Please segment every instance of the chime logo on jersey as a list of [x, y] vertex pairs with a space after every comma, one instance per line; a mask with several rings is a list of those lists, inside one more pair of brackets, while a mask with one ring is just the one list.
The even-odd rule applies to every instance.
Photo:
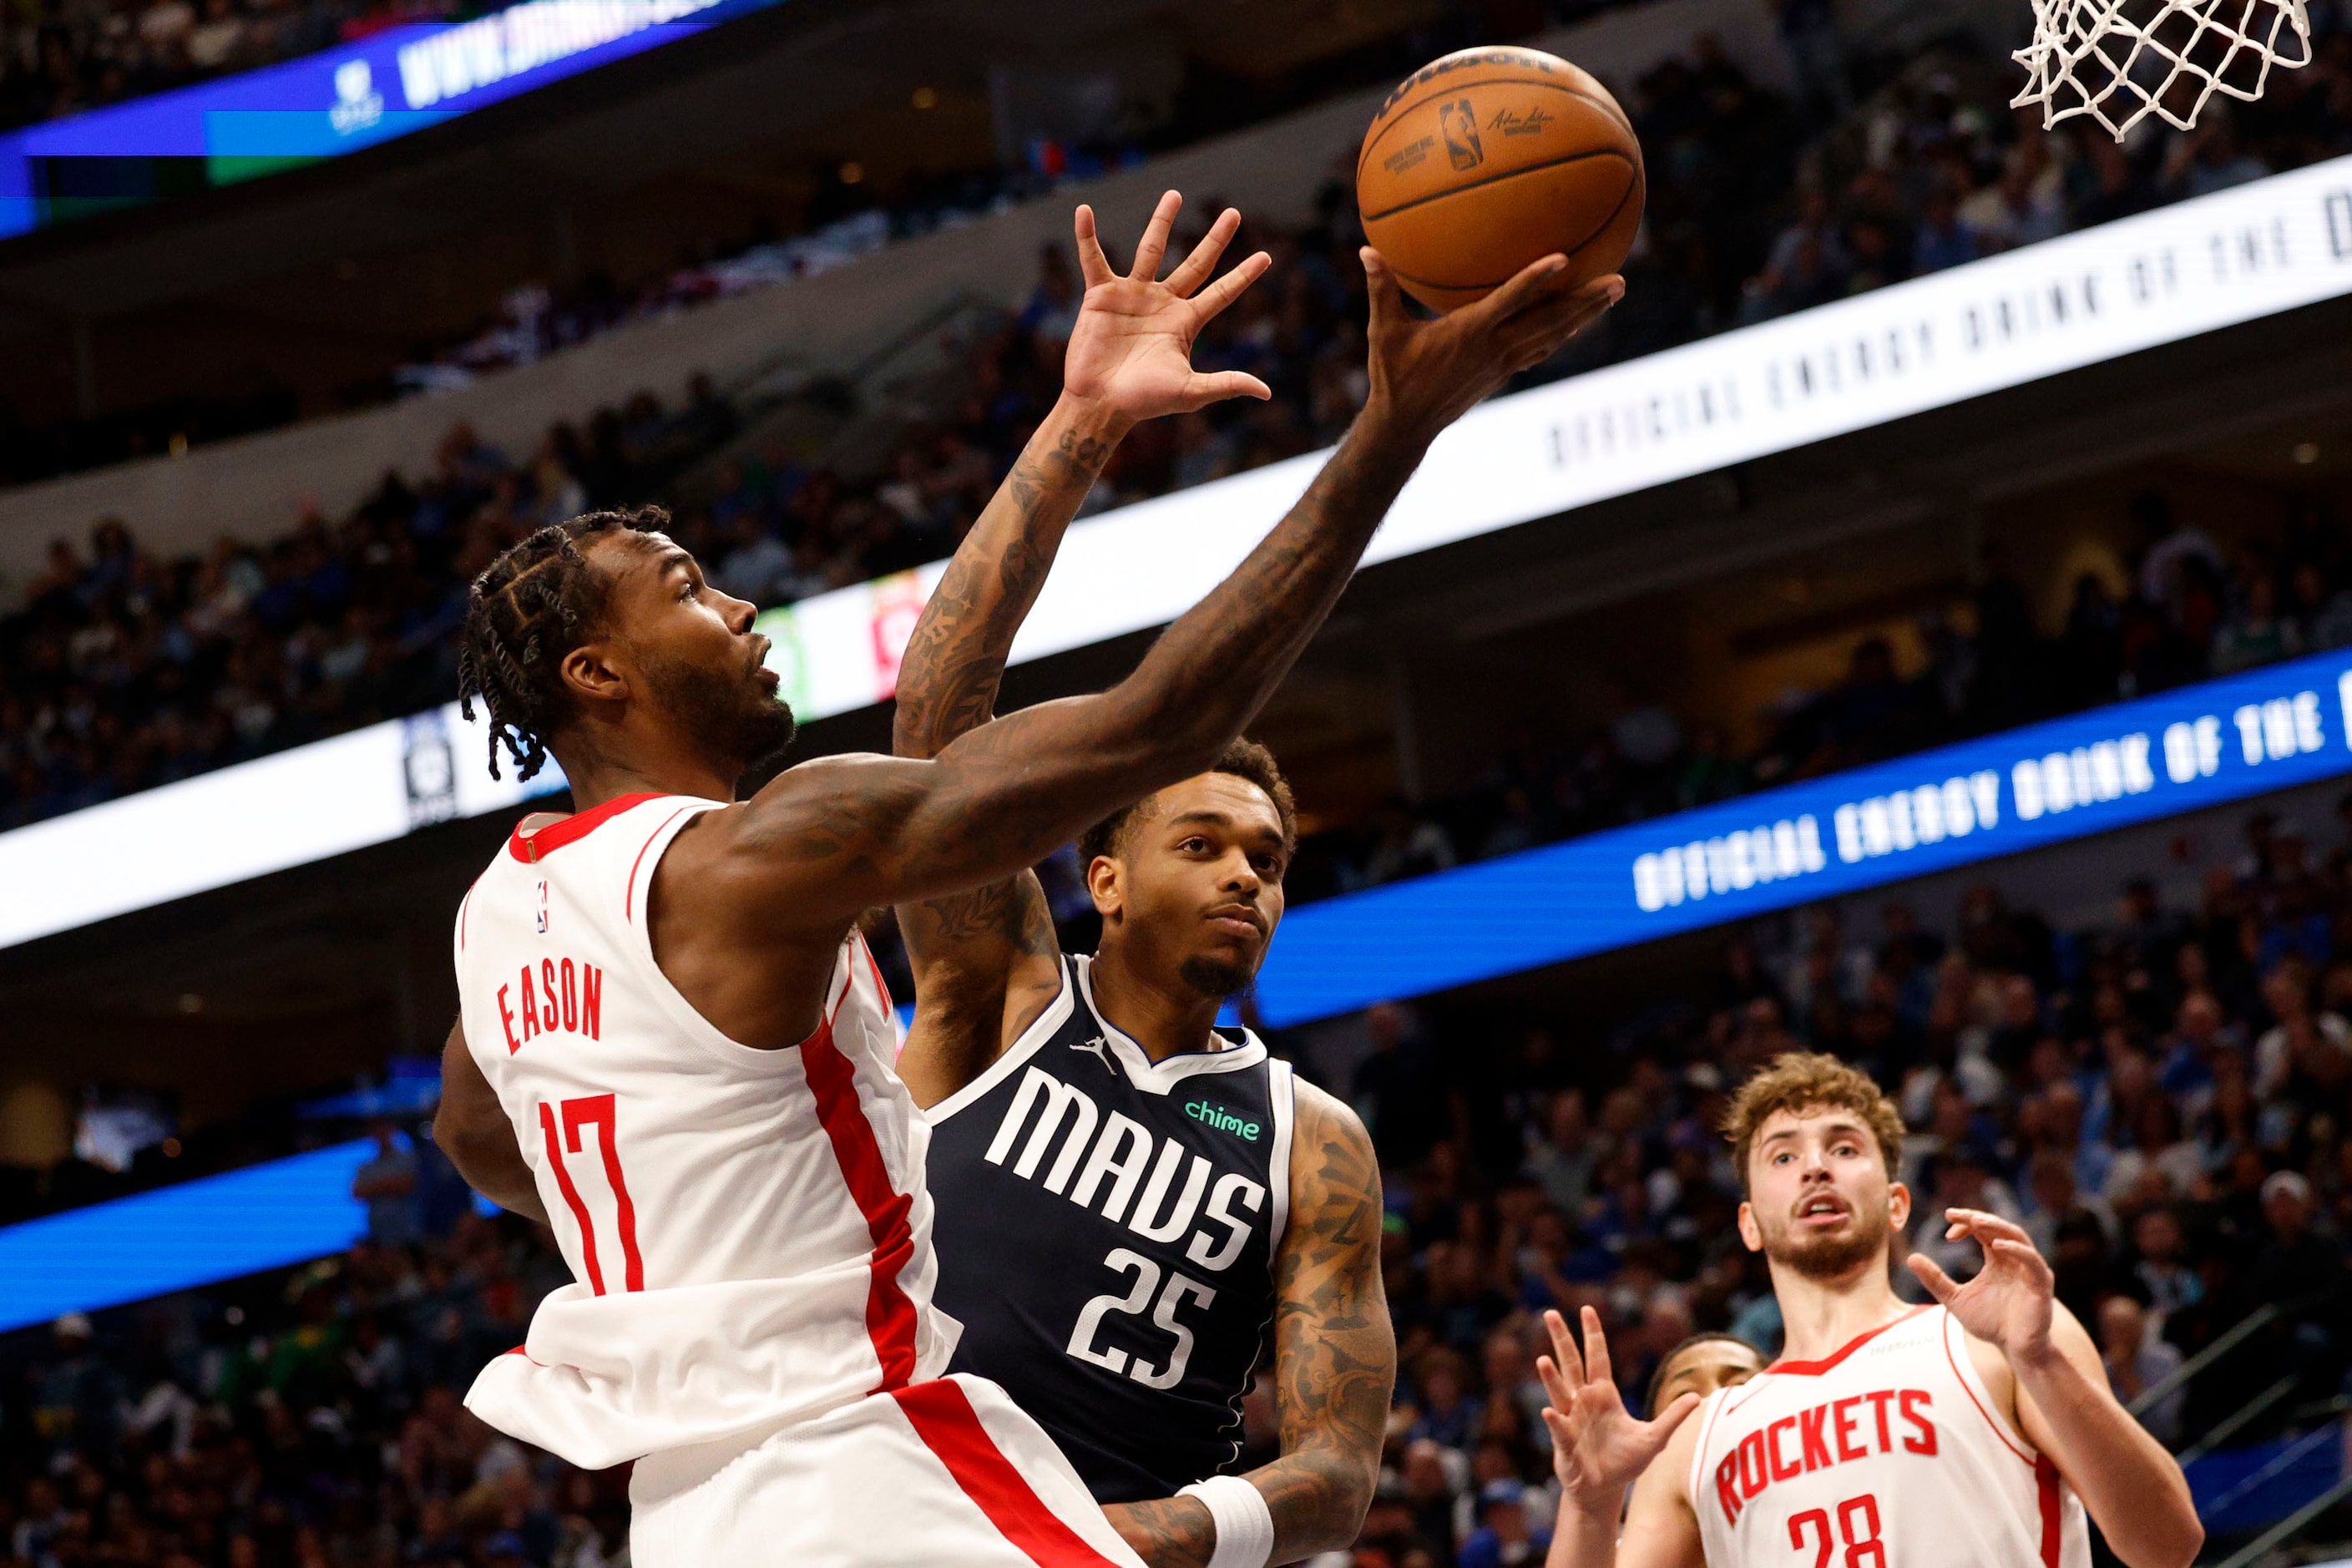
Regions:
[[1195, 1100], [1185, 1105], [1183, 1109], [1189, 1117], [1218, 1130], [1234, 1134], [1247, 1142], [1255, 1142], [1262, 1130], [1256, 1121], [1247, 1120], [1205, 1100]]
[[1201, 1218], [1207, 1222], [1187, 1242], [1184, 1257], [1213, 1273], [1228, 1268], [1239, 1258], [1255, 1226], [1240, 1214], [1257, 1215], [1265, 1210], [1267, 1194], [1264, 1184], [1241, 1173], [1223, 1173], [1211, 1185], [1212, 1163], [1172, 1136], [1161, 1142], [1144, 1125], [1116, 1110], [1107, 1116], [1087, 1092], [1031, 1066], [982, 1158], [1012, 1172], [1152, 1242], [1173, 1243]]

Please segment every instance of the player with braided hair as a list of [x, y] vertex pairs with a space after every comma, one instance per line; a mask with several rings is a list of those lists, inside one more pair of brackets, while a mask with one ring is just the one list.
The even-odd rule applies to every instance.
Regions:
[[503, 553], [470, 584], [457, 669], [461, 711], [470, 722], [478, 696], [488, 710], [488, 771], [498, 779], [501, 745], [519, 767], [518, 780], [528, 781], [540, 772], [548, 754], [544, 735], [557, 719], [562, 694], [555, 668], [603, 611], [607, 580], [590, 566], [582, 546], [618, 529], [658, 533], [667, 528], [669, 515], [657, 506], [625, 511], [599, 511], [541, 528]]
[[[636, 514], [580, 520], [520, 543], [478, 581], [466, 626], [465, 680], [525, 775], [553, 754], [579, 810], [522, 822], [459, 907], [453, 935], [462, 1016], [446, 1047], [436, 1140], [478, 1191], [551, 1226], [574, 1277], [536, 1309], [526, 1342], [482, 1371], [467, 1405], [491, 1426], [590, 1469], [632, 1461], [632, 1558], [641, 1567], [1141, 1564], [1040, 1426], [987, 1379], [947, 1372], [961, 1326], [935, 1307], [927, 1127], [897, 1074], [893, 1009], [855, 926], [860, 913], [1009, 879], [1112, 811], [1213, 767], [1273, 690], [1339, 594], [1381, 519], [1437, 434], [1512, 374], [1541, 361], [1617, 298], [1614, 278], [1564, 294], [1543, 287], [1567, 263], [1551, 256], [1483, 300], [1432, 322], [1411, 320], [1383, 264], [1366, 251], [1372, 309], [1368, 404], [1320, 476], [1244, 563], [1108, 691], [1032, 707], [956, 734], [929, 757], [834, 756], [795, 765], [741, 799], [738, 784], [793, 733], [752, 607], [710, 585], [695, 558]], [[1065, 357], [1066, 393], [989, 515], [1073, 505], [1122, 434], [1139, 420], [1269, 391], [1247, 374], [1192, 369], [1194, 335], [1271, 265], [1262, 253], [1210, 280], [1239, 216], [1229, 213], [1164, 281], [1158, 273], [1179, 204], [1170, 192], [1145, 231], [1131, 274], [1113, 274], [1082, 206], [1076, 238], [1089, 285]], [[1073, 484], [1034, 483], [1035, 462], [1063, 464]], [[1251, 1555], [1229, 1540], [1220, 1563]]]

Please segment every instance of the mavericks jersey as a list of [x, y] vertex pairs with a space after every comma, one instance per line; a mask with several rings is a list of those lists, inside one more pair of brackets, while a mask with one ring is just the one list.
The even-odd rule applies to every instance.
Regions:
[[2084, 1509], [2047, 1458], [2035, 1453], [1995, 1405], [1969, 1360], [1964, 1331], [1944, 1308], [1917, 1309], [1815, 1363], [1780, 1362], [1747, 1383], [1712, 1394], [1694, 1418], [1700, 1424], [1688, 1484], [1709, 1568], [1781, 1568], [1787, 1564], [1859, 1564], [1867, 1568], [2090, 1568], [2089, 1537]]
[[931, 1307], [930, 1206], [923, 1178], [928, 1131], [894, 1071], [896, 1039], [889, 1003], [864, 942], [853, 933], [836, 953], [819, 1027], [796, 1047], [753, 1050], [720, 1034], [670, 984], [655, 962], [645, 919], [651, 876], [677, 833], [719, 801], [635, 795], [511, 837], [461, 904], [453, 943], [466, 1045], [509, 1117], [572, 1279], [537, 1307], [525, 1342], [482, 1371], [466, 1403], [490, 1426], [592, 1469], [667, 1449], [759, 1435], [944, 1373], [955, 1329]]
[[1101, 1502], [1158, 1499], [1229, 1468], [1240, 1454], [1241, 1406], [1274, 1310], [1273, 1265], [1287, 1220], [1294, 1089], [1289, 1068], [1244, 1031], [1240, 1043], [1156, 1061], [1095, 1011], [1087, 957], [1068, 957], [1060, 996], [1010, 1049], [968, 1087], [932, 1108], [930, 1164], [940, 1259], [938, 1300], [963, 1326], [953, 1368], [994, 1379], [1047, 1430]]

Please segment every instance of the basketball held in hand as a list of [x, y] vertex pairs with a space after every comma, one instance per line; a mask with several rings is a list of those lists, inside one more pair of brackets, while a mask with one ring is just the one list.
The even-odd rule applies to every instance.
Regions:
[[1360, 210], [1369, 242], [1383, 255], [1406, 292], [1436, 311], [1446, 312], [1483, 297], [1534, 260], [1557, 251], [1570, 258], [1559, 287], [1570, 288], [1618, 270], [1632, 246], [1643, 210], [1645, 185], [1641, 149], [1627, 118], [1612, 95], [1591, 75], [1558, 57], [1517, 47], [1456, 51], [1422, 68], [1389, 95], [1366, 134], [1356, 172]]

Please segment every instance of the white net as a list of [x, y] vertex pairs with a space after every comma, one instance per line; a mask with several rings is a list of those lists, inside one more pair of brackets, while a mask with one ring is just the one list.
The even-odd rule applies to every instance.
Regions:
[[2012, 106], [2042, 105], [2045, 129], [2074, 115], [2091, 115], [2119, 140], [2150, 114], [2188, 131], [2214, 93], [2251, 102], [2262, 94], [2272, 67], [2302, 67], [2313, 58], [2305, 0], [2032, 0], [2036, 24], [2032, 43], [2013, 56], [2029, 72], [2028, 86], [2012, 100]]

